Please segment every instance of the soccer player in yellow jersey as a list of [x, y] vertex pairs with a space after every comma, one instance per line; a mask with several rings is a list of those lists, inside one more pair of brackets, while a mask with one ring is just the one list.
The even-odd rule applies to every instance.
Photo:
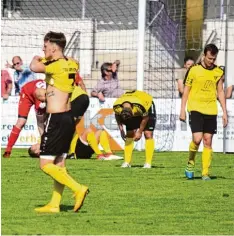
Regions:
[[38, 212], [43, 212], [56, 213], [60, 211], [60, 202], [65, 185], [74, 192], [75, 202], [74, 211], [77, 212], [82, 205], [89, 188], [76, 182], [68, 173], [65, 167], [65, 160], [75, 128], [75, 122], [72, 114], [70, 110], [70, 96], [74, 89], [74, 84], [76, 73], [78, 69], [78, 65], [76, 61], [65, 57], [63, 53], [66, 43], [66, 39], [63, 33], [52, 32], [50, 31], [44, 36], [44, 45], [43, 49], [45, 56], [46, 62], [43, 63], [42, 57], [36, 56], [34, 57], [30, 65], [31, 70], [37, 73], [45, 73], [47, 86], [46, 91], [46, 98], [47, 104], [46, 109], [47, 115], [47, 119], [44, 132], [41, 138], [40, 153], [40, 169], [54, 179], [54, 189], [51, 201], [43, 207], [34, 209]]
[[[141, 139], [143, 132], [146, 140], [145, 145], [145, 150], [146, 160], [143, 168], [151, 168], [153, 154], [155, 145], [154, 146], [153, 132], [155, 127], [156, 119], [156, 114], [155, 107], [152, 96], [145, 92], [141, 91], [133, 90], [135, 91], [129, 91], [124, 94], [116, 100], [113, 106], [117, 123], [120, 130], [121, 136], [125, 142], [124, 157], [124, 162], [121, 167], [125, 168], [127, 167], [131, 167], [131, 162], [134, 145], [134, 141], [137, 141]], [[123, 126], [125, 124], [127, 133], [124, 132]]]
[[217, 106], [217, 96], [223, 111], [223, 126], [226, 127], [228, 121], [227, 119], [226, 102], [223, 87], [223, 70], [214, 64], [218, 53], [218, 48], [213, 44], [209, 44], [205, 46], [203, 60], [199, 63], [190, 68], [185, 78], [185, 86], [181, 104], [180, 120], [186, 121], [186, 113], [185, 108], [187, 102], [187, 109], [189, 113], [189, 122], [192, 133], [192, 140], [189, 147], [189, 157], [187, 166], [185, 172], [185, 174], [188, 179], [192, 179], [194, 176], [195, 156], [202, 140], [204, 146], [202, 154], [202, 180], [210, 180], [209, 172], [209, 168], [211, 164], [212, 154], [212, 139], [217, 129], [217, 115], [218, 111]]
[[[83, 81], [78, 72], [77, 71], [75, 82], [76, 85], [74, 90], [71, 96], [71, 109], [73, 116], [75, 120], [76, 125], [79, 123], [89, 106], [89, 97], [86, 91], [86, 88]], [[78, 139], [78, 135], [76, 130], [72, 139], [69, 151], [69, 157], [71, 158], [73, 155], [75, 158], [75, 153], [76, 143]]]

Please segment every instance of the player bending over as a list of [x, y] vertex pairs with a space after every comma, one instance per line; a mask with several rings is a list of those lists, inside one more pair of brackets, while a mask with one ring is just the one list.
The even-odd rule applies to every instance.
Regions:
[[27, 121], [28, 115], [30, 110], [33, 105], [35, 106], [35, 110], [38, 128], [40, 134], [41, 136], [44, 130], [45, 110], [45, 92], [46, 85], [45, 81], [41, 80], [35, 80], [30, 82], [29, 82], [23, 86], [20, 95], [19, 103], [18, 108], [18, 118], [16, 124], [14, 125], [10, 135], [6, 149], [3, 155], [4, 158], [10, 158], [11, 153], [12, 149], [18, 138], [22, 129], [25, 125]]
[[[146, 140], [145, 143], [145, 152], [146, 160], [143, 168], [151, 168], [152, 159], [155, 145], [154, 146], [153, 132], [155, 128], [156, 116], [155, 106], [153, 101], [153, 97], [146, 92], [134, 90], [135, 91], [128, 91], [115, 101], [113, 108], [114, 110], [117, 123], [120, 130], [121, 136], [125, 142], [124, 157], [124, 162], [121, 167], [125, 168], [127, 167], [131, 167], [130, 163], [131, 163], [133, 149], [134, 147], [134, 141], [137, 141], [141, 139], [143, 132]], [[126, 136], [123, 127], [125, 124], [127, 133]]]

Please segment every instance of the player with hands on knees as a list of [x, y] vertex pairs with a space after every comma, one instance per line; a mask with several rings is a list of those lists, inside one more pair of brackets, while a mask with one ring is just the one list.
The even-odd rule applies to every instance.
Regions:
[[[124, 162], [121, 167], [125, 168], [127, 167], [131, 167], [132, 154], [134, 146], [134, 141], [139, 141], [141, 138], [143, 133], [146, 140], [145, 143], [145, 153], [146, 159], [143, 168], [151, 168], [152, 160], [155, 146], [153, 136], [153, 132], [155, 128], [156, 119], [156, 115], [155, 106], [153, 101], [153, 97], [147, 93], [142, 91], [135, 90], [133, 91], [128, 91], [115, 101], [113, 108], [120, 133], [122, 138], [125, 142], [124, 155]], [[123, 125], [126, 127], [126, 134], [125, 134]]]

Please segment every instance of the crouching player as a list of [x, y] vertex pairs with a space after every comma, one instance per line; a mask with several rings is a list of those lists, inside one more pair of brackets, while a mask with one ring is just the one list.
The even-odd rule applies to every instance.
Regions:
[[[121, 136], [125, 142], [124, 157], [124, 162], [121, 167], [125, 168], [127, 167], [131, 167], [130, 163], [131, 163], [133, 149], [134, 147], [134, 141], [140, 140], [144, 131], [145, 140], [145, 152], [146, 160], [143, 168], [151, 168], [152, 159], [154, 151], [154, 146], [153, 132], [155, 128], [156, 118], [156, 114], [155, 107], [152, 96], [145, 92], [141, 91], [133, 90], [135, 91], [129, 91], [124, 94], [116, 100], [113, 107], [117, 123], [120, 130]], [[127, 133], [126, 136], [123, 127], [125, 124]]]
[[[84, 130], [84, 132], [79, 136], [81, 137], [76, 136], [75, 157], [77, 159], [89, 159], [94, 153], [97, 155], [97, 159], [102, 160], [118, 160], [123, 159], [122, 157], [114, 155], [112, 151], [111, 150], [108, 138], [106, 131], [102, 130], [98, 130], [94, 132], [89, 128], [88, 128]], [[40, 144], [35, 144], [30, 147], [28, 151], [30, 156], [33, 157], [39, 157], [40, 155]], [[104, 153], [100, 150], [98, 146], [99, 144], [102, 146]]]
[[45, 91], [46, 85], [45, 81], [38, 79], [40, 80], [36, 80], [29, 82], [23, 86], [20, 95], [19, 103], [18, 108], [18, 119], [11, 132], [5, 152], [3, 155], [4, 158], [9, 158], [11, 154], [12, 149], [18, 138], [22, 129], [25, 125], [27, 121], [28, 115], [30, 110], [33, 105], [35, 106], [35, 110], [38, 128], [40, 134], [41, 136], [44, 130], [45, 110]]

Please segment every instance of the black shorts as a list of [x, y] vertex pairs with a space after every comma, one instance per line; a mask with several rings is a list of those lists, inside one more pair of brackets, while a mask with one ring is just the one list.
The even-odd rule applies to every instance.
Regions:
[[71, 111], [67, 111], [69, 112], [55, 113], [51, 114], [47, 114], [47, 118], [44, 132], [41, 138], [40, 152], [40, 156], [57, 156], [68, 152], [70, 145], [75, 129], [75, 123]]
[[[144, 131], [154, 131], [156, 123], [156, 112], [155, 105], [153, 102], [148, 112], [149, 118], [149, 119], [145, 127]], [[120, 121], [126, 126], [126, 130], [129, 131], [135, 130], [139, 128], [142, 120], [143, 118], [142, 116], [138, 116], [124, 121]]]
[[206, 115], [196, 111], [191, 111], [189, 114], [189, 124], [193, 133], [200, 132], [214, 134], [218, 133], [217, 132], [217, 115]]
[[89, 106], [89, 96], [85, 94], [83, 94], [79, 96], [71, 102], [71, 110], [74, 118], [81, 118], [84, 114]]
[[77, 159], [87, 159], [91, 158], [91, 157], [94, 153], [93, 149], [90, 147], [88, 143], [87, 144], [82, 141], [81, 141], [80, 137], [77, 142], [75, 151]]

